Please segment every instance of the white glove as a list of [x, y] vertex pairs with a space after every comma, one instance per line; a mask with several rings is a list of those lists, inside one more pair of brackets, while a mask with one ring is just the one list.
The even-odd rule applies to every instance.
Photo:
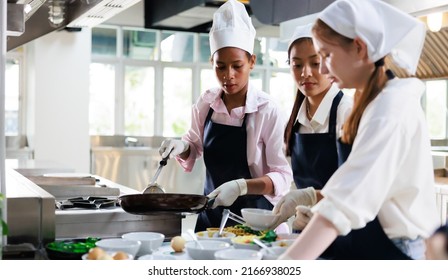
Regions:
[[171, 150], [171, 153], [169, 157], [170, 159], [175, 157], [176, 156], [185, 152], [189, 149], [189, 143], [185, 141], [181, 140], [171, 139], [167, 139], [162, 142], [162, 143], [159, 149], [159, 154], [164, 158], [165, 158]]
[[247, 194], [247, 184], [245, 179], [240, 179], [236, 180], [233, 180], [225, 183], [220, 186], [208, 195], [209, 198], [216, 198], [211, 208], [215, 208], [218, 206], [228, 206], [232, 205], [239, 196]]
[[317, 200], [316, 191], [312, 186], [307, 188], [303, 189], [292, 190], [283, 196], [273, 209], [273, 214], [280, 214], [280, 217], [277, 222], [272, 228], [276, 228], [279, 224], [286, 221], [296, 213], [296, 206], [301, 205], [312, 206], [316, 204]]
[[313, 212], [312, 212], [310, 207], [302, 205], [300, 205], [296, 207], [296, 217], [292, 225], [293, 229], [299, 230], [303, 230], [305, 227], [309, 222], [313, 215]]

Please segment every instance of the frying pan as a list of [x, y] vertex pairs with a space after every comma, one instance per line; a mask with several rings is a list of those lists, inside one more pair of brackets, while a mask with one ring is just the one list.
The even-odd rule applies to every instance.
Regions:
[[137, 194], [123, 195], [119, 197], [120, 204], [124, 211], [132, 214], [141, 215], [173, 214], [192, 213], [198, 213], [207, 209], [213, 204], [214, 198], [210, 198], [204, 195], [171, 193], [150, 193], [148, 194]]

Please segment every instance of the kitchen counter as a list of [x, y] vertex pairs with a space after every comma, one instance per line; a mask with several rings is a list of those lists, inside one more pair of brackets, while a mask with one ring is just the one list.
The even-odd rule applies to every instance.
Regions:
[[[7, 221], [9, 228], [9, 234], [7, 240], [8, 245], [32, 244], [40, 253], [45, 244], [55, 240], [92, 237], [119, 237], [126, 232], [145, 231], [154, 231], [163, 233], [168, 238], [181, 234], [182, 222], [184, 216], [171, 214], [161, 215], [136, 215], [125, 212], [121, 207], [107, 208], [97, 210], [77, 208], [61, 210], [55, 208], [55, 203], [58, 199], [47, 192], [13, 169], [7, 168], [6, 172], [7, 202]], [[120, 195], [140, 193], [135, 190], [98, 176], [94, 176], [99, 180], [99, 184], [103, 184], [120, 189]]]

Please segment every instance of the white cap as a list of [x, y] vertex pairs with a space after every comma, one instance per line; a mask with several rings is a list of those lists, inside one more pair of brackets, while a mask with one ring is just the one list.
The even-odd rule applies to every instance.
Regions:
[[366, 43], [369, 57], [374, 63], [389, 54], [397, 65], [405, 69], [411, 74], [415, 73], [422, 50], [426, 33], [426, 28], [422, 22], [394, 7], [379, 0], [336, 0], [320, 13], [318, 17], [335, 31], [344, 36], [353, 39], [358, 37]]
[[312, 38], [312, 28], [313, 24], [311, 23], [306, 25], [297, 26], [289, 42], [288, 47], [288, 51], [294, 42], [295, 41], [301, 38]]
[[235, 0], [228, 0], [226, 3], [222, 4], [214, 14], [213, 19], [213, 24], [210, 31], [209, 36], [211, 55], [212, 55], [218, 50], [225, 47], [236, 47], [244, 50], [252, 54], [253, 54], [255, 36], [256, 32], [251, 20], [243, 4]]

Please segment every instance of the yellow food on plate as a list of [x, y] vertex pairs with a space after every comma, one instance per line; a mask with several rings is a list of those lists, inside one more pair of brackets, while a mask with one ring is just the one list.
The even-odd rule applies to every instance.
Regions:
[[[262, 236], [268, 231], [257, 231], [253, 230], [246, 226], [241, 225], [237, 225], [233, 226], [225, 227], [223, 231], [233, 233], [237, 236], [250, 236], [254, 235], [258, 236]], [[207, 231], [217, 231], [220, 229], [218, 228], [207, 228]]]
[[237, 236], [231, 239], [233, 243], [244, 244], [251, 244], [254, 238], [259, 238], [258, 236], [254, 235], [248, 235], [244, 236]]
[[186, 241], [183, 237], [179, 236], [176, 236], [171, 239], [171, 245], [172, 249], [176, 252], [182, 252], [184, 250]]

